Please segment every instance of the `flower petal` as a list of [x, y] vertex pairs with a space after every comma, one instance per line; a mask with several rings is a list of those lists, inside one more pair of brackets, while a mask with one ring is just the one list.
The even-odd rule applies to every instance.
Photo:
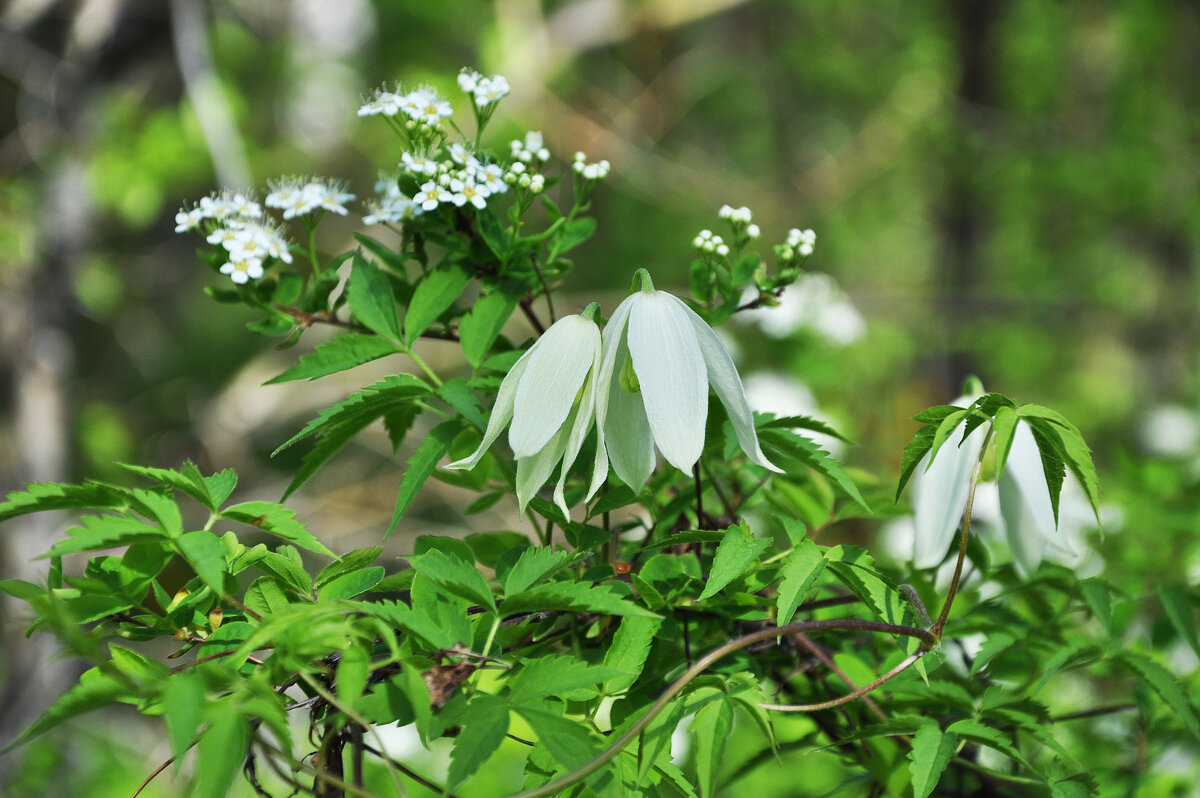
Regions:
[[[565, 481], [593, 424], [595, 416], [595, 398], [597, 377], [601, 358], [600, 336], [597, 329], [591, 370], [586, 378], [578, 404], [569, 418], [569, 432], [565, 445], [560, 476], [554, 492], [555, 501], [566, 516], [570, 518], [563, 493]], [[593, 483], [596, 476], [593, 472]], [[602, 444], [598, 440], [598, 447]]]
[[781, 469], [767, 460], [760, 447], [754, 425], [753, 412], [750, 407], [738, 372], [727, 350], [713, 329], [681, 300], [668, 294], [682, 310], [692, 325], [707, 369], [708, 381], [727, 412], [741, 447], [751, 462], [776, 472], [783, 473]]
[[523, 516], [528, 502], [548, 480], [555, 466], [561, 459], [565, 448], [568, 432], [565, 425], [560, 427], [545, 447], [531, 457], [517, 458], [516, 490], [519, 507]]
[[529, 457], [542, 450], [564, 423], [593, 363], [595, 350], [600, 344], [600, 333], [595, 323], [575, 314], [562, 318], [548, 329], [529, 351], [529, 364], [517, 388], [513, 421], [509, 433], [510, 445], [517, 458]]
[[[606, 455], [616, 475], [636, 493], [640, 492], [655, 467], [654, 441], [641, 395], [629, 393], [617, 383], [619, 370], [612, 375], [604, 429]], [[622, 368], [625, 358], [629, 357], [627, 347], [622, 343]]]
[[1016, 426], [1004, 473], [1010, 475], [1020, 489], [1024, 503], [1029, 510], [1033, 519], [1044, 536], [1049, 537], [1057, 528], [1044, 468], [1038, 448], [1031, 429], [1026, 421], [1019, 420]]
[[640, 395], [655, 443], [665, 459], [685, 473], [690, 473], [703, 450], [707, 403], [708, 381], [706, 368], [692, 324], [670, 295], [658, 290], [652, 293], [640, 292], [635, 294], [628, 327], [628, 344], [635, 374], [641, 387]]
[[964, 512], [972, 472], [978, 460], [987, 430], [986, 426], [982, 425], [973, 431], [961, 445], [956, 445], [960, 436], [956, 429], [947, 443], [939, 451], [932, 464], [927, 467], [928, 455], [918, 465], [913, 478], [913, 499], [915, 519], [914, 566], [918, 568], [936, 567], [943, 560]]
[[1013, 474], [1007, 467], [998, 480], [1000, 509], [1004, 524], [1006, 537], [1011, 549], [1014, 563], [1018, 572], [1025, 578], [1036, 571], [1044, 555], [1046, 538], [1029, 506], [1024, 499], [1023, 492]]
[[446, 469], [469, 469], [474, 467], [512, 418], [517, 387], [527, 367], [532, 349], [523, 355], [512, 367], [502, 382], [481, 443], [475, 452], [466, 458], [447, 464]]

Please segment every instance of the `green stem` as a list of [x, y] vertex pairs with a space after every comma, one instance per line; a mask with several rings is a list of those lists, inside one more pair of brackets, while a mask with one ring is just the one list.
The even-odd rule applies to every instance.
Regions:
[[958, 589], [967, 549], [975, 495], [982, 469], [983, 460], [988, 448], [992, 433], [989, 429], [972, 473], [963, 520], [960, 545], [953, 577], [945, 603], [937, 621], [930, 630], [936, 637], [940, 640]]
[[[876, 631], [915, 637], [922, 640], [925, 646], [895, 669], [886, 678], [893, 678], [902, 666], [906, 668], [938, 644], [927, 630], [887, 623], [849, 619], [841, 620], [795, 622], [781, 627], [771, 627], [753, 632], [728, 642], [702, 657], [674, 682], [669, 687], [631, 727], [597, 757], [574, 771], [538, 787], [513, 794], [506, 798], [541, 798], [555, 794], [593, 774], [618, 755], [622, 749], [639, 736], [662, 710], [693, 680], [719, 659], [754, 643], [795, 632], [822, 630], [855, 630]], [[878, 685], [874, 683], [863, 690], [872, 689]], [[841, 701], [853, 700], [848, 697]]]
[[442, 381], [437, 375], [411, 347], [403, 344], [401, 344], [403, 351], [418, 367], [433, 384], [439, 389], [442, 385]]
[[501, 617], [497, 614], [488, 633], [482, 653], [482, 657], [488, 657], [492, 645], [501, 623]]

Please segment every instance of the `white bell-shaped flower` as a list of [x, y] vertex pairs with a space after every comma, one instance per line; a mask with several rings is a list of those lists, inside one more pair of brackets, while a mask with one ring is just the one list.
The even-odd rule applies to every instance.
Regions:
[[[980, 425], [960, 443], [961, 434], [957, 429], [939, 450], [931, 466], [927, 454], [913, 475], [913, 497], [915, 528], [913, 561], [916, 568], [932, 568], [942, 562], [958, 528], [964, 512], [972, 474], [987, 436], [988, 425]], [[1001, 523], [1017, 568], [1025, 576], [1035, 571], [1043, 558], [1047, 542], [1057, 529], [1044, 469], [1034, 436], [1027, 422], [1018, 420], [1005, 466], [997, 480]], [[965, 407], [973, 398], [961, 397], [953, 403]]]
[[[569, 515], [564, 496], [565, 480], [595, 420], [597, 378], [601, 364], [601, 334], [593, 318], [599, 307], [593, 302], [582, 314], [565, 316], [552, 325], [513, 366], [502, 382], [481, 444], [471, 456], [449, 464], [446, 468], [467, 469], [474, 467], [505, 427], [509, 426], [509, 442], [517, 462], [516, 489], [518, 502], [522, 512], [534, 494], [548, 480], [556, 465], [563, 463], [554, 493], [554, 501], [565, 516]], [[596, 465], [599, 476], [594, 480], [589, 499], [608, 472], [601, 453], [603, 446], [598, 446]]]
[[[598, 457], [605, 457], [619, 478], [636, 491], [641, 489], [655, 467], [655, 445], [669, 463], [690, 474], [703, 449], [710, 385], [726, 409], [741, 447], [753, 463], [776, 472], [782, 471], [766, 459], [758, 442], [752, 413], [733, 360], [715, 332], [681, 300], [667, 292], [655, 291], [646, 270], [639, 270], [634, 282], [641, 287], [618, 305], [603, 332], [603, 357], [598, 378], [596, 418], [599, 438]], [[607, 463], [597, 464], [592, 488], [594, 492], [607, 469]]]

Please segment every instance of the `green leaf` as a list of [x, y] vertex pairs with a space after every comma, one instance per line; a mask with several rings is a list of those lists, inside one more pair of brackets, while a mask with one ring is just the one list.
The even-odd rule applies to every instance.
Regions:
[[468, 382], [464, 379], [459, 378], [444, 382], [437, 390], [437, 395], [478, 429], [482, 430], [486, 428], [486, 422], [481, 411], [478, 399], [472, 391]]
[[829, 562], [819, 547], [811, 540], [801, 540], [785, 559], [781, 570], [782, 576], [776, 599], [777, 607], [777, 623], [782, 626], [790, 622], [796, 610]]
[[315, 435], [319, 436], [317, 443], [303, 458], [303, 464], [284, 493], [285, 498], [311, 477], [318, 469], [360, 432], [378, 418], [394, 417], [396, 412], [403, 411], [415, 417], [415, 398], [432, 392], [432, 387], [414, 375], [398, 374], [387, 377], [352, 394], [345, 399], [321, 411], [297, 433], [276, 449], [273, 455], [306, 437]]
[[471, 548], [477, 561], [481, 564], [494, 569], [502, 556], [509, 551], [516, 548], [527, 548], [531, 545], [527, 537], [520, 533], [512, 531], [499, 531], [483, 533], [472, 533], [466, 536], [464, 540]]
[[404, 474], [401, 479], [392, 520], [389, 525], [385, 538], [393, 531], [441, 459], [448, 452], [453, 441], [463, 429], [462, 422], [456, 418], [439, 424], [430, 431], [409, 460]]
[[605, 584], [594, 585], [584, 582], [554, 582], [535, 586], [523, 592], [506, 598], [500, 606], [500, 614], [505, 617], [521, 613], [548, 610], [560, 610], [601, 613], [609, 615], [626, 616], [660, 617], [619, 595], [612, 586]]
[[461, 732], [457, 736], [451, 755], [451, 759], [445, 790], [453, 790], [476, 772], [499, 747], [504, 740], [509, 726], [509, 709], [502, 701], [486, 693], [477, 693], [468, 704]]
[[136, 700], [136, 693], [127, 680], [103, 665], [86, 671], [80, 677], [79, 682], [68, 690], [25, 731], [7, 750], [62, 723], [70, 718], [118, 701]]
[[375, 587], [383, 578], [385, 570], [382, 566], [371, 566], [346, 573], [332, 580], [319, 590], [319, 601], [325, 601], [353, 598]]
[[342, 651], [336, 672], [336, 692], [339, 705], [351, 712], [355, 712], [359, 701], [366, 687], [370, 673], [370, 653], [360, 644], [352, 644]]
[[181, 535], [177, 541], [181, 553], [204, 583], [219, 596], [224, 594], [224, 577], [226, 566], [223, 546], [214, 533], [204, 530], [198, 530]]
[[[834, 489], [860, 506], [870, 514], [871, 509], [861, 495], [857, 487], [838, 461], [834, 459], [814, 441], [802, 435], [778, 429], [767, 429], [760, 432], [759, 437], [766, 455], [771, 461], [788, 471], [786, 460], [790, 460], [814, 470], [828, 480]], [[781, 460], [777, 460], [773, 453], [777, 453]]]
[[894, 501], [898, 501], [907, 483], [926, 454], [930, 451], [936, 432], [936, 427], [927, 426], [918, 430], [913, 439], [906, 446], [902, 455], [901, 470]]
[[961, 409], [956, 412], [950, 414], [941, 420], [936, 429], [930, 450], [930, 464], [935, 459], [940, 449], [956, 430], [969, 416], [969, 410]]
[[78, 520], [80, 525], [66, 529], [67, 539], [55, 543], [48, 553], [40, 556], [45, 557], [77, 552], [101, 549], [147, 541], [166, 540], [163, 530], [137, 519], [124, 516], [86, 516]]
[[196, 798], [224, 798], [228, 795], [234, 779], [244, 763], [250, 739], [250, 731], [247, 721], [234, 706], [211, 704], [210, 725], [200, 738], [198, 749], [196, 785], [192, 794]]
[[0, 581], [0, 591], [23, 601], [30, 602], [46, 597], [46, 589], [36, 584], [17, 579], [5, 579]]
[[661, 626], [663, 619], [650, 617], [632, 616], [623, 619], [604, 658], [604, 665], [626, 673], [605, 680], [604, 691], [607, 695], [620, 693], [632, 686], [637, 680], [642, 671], [650, 652], [654, 638]]
[[186, 670], [180, 673], [171, 675], [164, 681], [162, 698], [167, 736], [175, 762], [176, 773], [181, 765], [183, 756], [192, 744], [203, 717], [206, 693], [202, 679], [192, 670]]
[[417, 285], [407, 311], [404, 322], [404, 337], [410, 344], [414, 342], [457, 300], [472, 278], [472, 272], [463, 264], [458, 262], [442, 263], [422, 279]]
[[957, 744], [957, 736], [952, 733], [943, 733], [935, 722], [930, 722], [919, 729], [912, 738], [912, 749], [909, 754], [914, 798], [927, 798], [933, 791], [954, 754]]
[[25, 486], [25, 491], [6, 494], [6, 501], [0, 504], [0, 522], [28, 513], [66, 509], [128, 508], [132, 501], [128, 490], [98, 482], [87, 482], [80, 485], [57, 483], [30, 483]]
[[470, 364], [475, 367], [479, 367], [503, 327], [518, 305], [525, 292], [524, 285], [511, 281], [501, 286], [500, 290], [485, 295], [476, 301], [472, 308], [461, 320], [459, 326], [459, 335], [464, 354]]
[[[1097, 521], [1099, 523], [1099, 482], [1089, 448], [1077, 428], [1063, 416], [1055, 411], [1038, 405], [1027, 404], [1019, 407], [1016, 413], [1033, 425], [1033, 419], [1040, 419], [1055, 426], [1053, 440], [1057, 445], [1060, 455], [1082, 486], [1092, 508]], [[1057, 501], [1055, 501], [1055, 516], [1057, 521]]]
[[252, 501], [238, 504], [227, 508], [220, 513], [221, 518], [242, 522], [308, 550], [331, 557], [335, 556], [327, 547], [311, 534], [303, 524], [296, 520], [294, 512], [275, 503], [260, 501]]
[[1153, 689], [1171, 709], [1173, 713], [1195, 737], [1200, 738], [1200, 723], [1195, 708], [1180, 684], [1179, 678], [1157, 663], [1145, 657], [1126, 651], [1117, 656], [1116, 661]]
[[598, 749], [584, 724], [548, 710], [549, 704], [543, 704], [539, 706], [519, 706], [514, 709], [529, 725], [536, 735], [538, 740], [560, 764], [569, 770], [574, 770], [588, 763], [599, 753]]
[[123, 463], [116, 464], [124, 469], [172, 487], [185, 493], [211, 510], [216, 509], [206, 483], [196, 467], [190, 463], [185, 463], [185, 472], [181, 472], [170, 469], [149, 467]]
[[488, 247], [502, 265], [506, 262], [509, 244], [509, 236], [495, 213], [485, 208], [476, 214], [477, 224], [480, 235]]
[[728, 527], [716, 551], [708, 580], [697, 601], [702, 601], [714, 595], [735, 579], [741, 576], [756, 562], [759, 555], [772, 544], [769, 538], [756, 539], [748, 527], [743, 523]]
[[405, 265], [403, 257], [373, 237], [360, 233], [355, 233], [354, 238], [362, 247], [377, 257], [387, 267], [398, 273], [403, 274], [405, 269]]
[[591, 686], [612, 678], [630, 675], [611, 667], [590, 665], [571, 656], [548, 656], [539, 658], [522, 660], [522, 666], [508, 682], [510, 691], [509, 698], [510, 703], [517, 705]]
[[266, 616], [280, 612], [286, 612], [290, 607], [291, 603], [279, 580], [268, 575], [256, 578], [247, 589], [243, 598], [243, 603], [249, 608], [261, 616]]
[[452, 556], [440, 550], [434, 549], [420, 555], [412, 555], [407, 558], [417, 572], [426, 577], [453, 594], [467, 599], [495, 611], [496, 607], [493, 595], [486, 581], [473, 564]]
[[355, 253], [347, 290], [348, 300], [352, 315], [366, 327], [379, 335], [397, 342], [401, 340], [400, 326], [390, 280], [377, 266], [359, 253]]
[[1158, 595], [1169, 620], [1181, 637], [1192, 649], [1200, 657], [1200, 643], [1197, 638], [1197, 626], [1186, 590], [1182, 586], [1174, 585], [1159, 589]]
[[1101, 624], [1111, 636], [1113, 629], [1113, 619], [1109, 584], [1097, 576], [1080, 581], [1079, 587], [1092, 614]]
[[530, 547], [523, 551], [517, 561], [505, 576], [504, 585], [505, 595], [517, 594], [540, 582], [544, 581], [558, 571], [572, 556], [571, 552], [562, 550], [556, 551], [549, 547]]
[[695, 715], [689, 726], [689, 731], [695, 743], [695, 759], [697, 771], [697, 781], [700, 795], [704, 798], [713, 798], [716, 794], [716, 777], [724, 756], [726, 743], [732, 730], [733, 722], [733, 707], [726, 697], [720, 696], [715, 700], [711, 701], [703, 706]]
[[310, 353], [301, 356], [298, 364], [264, 383], [268, 385], [303, 379], [313, 380], [349, 369], [362, 364], [399, 352], [397, 345], [380, 336], [352, 333], [333, 338], [321, 344]]
[[1005, 632], [992, 632], [985, 641], [972, 661], [969, 675], [973, 677], [982, 670], [997, 656], [1011, 650], [1016, 642], [1016, 637]]
[[339, 556], [337, 560], [327, 566], [318, 573], [314, 580], [315, 587], [319, 589], [325, 584], [344, 574], [369, 565], [377, 559], [382, 552], [382, 547], [377, 546], [354, 550]]
[[759, 429], [803, 429], [827, 435], [849, 444], [854, 443], [824, 421], [806, 415], [795, 415], [771, 419], [759, 425]]
[[555, 256], [568, 252], [591, 238], [597, 227], [597, 219], [590, 217], [578, 217], [566, 224], [558, 237], [554, 251]]
[[[237, 473], [232, 469], [226, 468], [207, 477], [202, 478], [205, 484], [212, 502], [210, 509], [216, 510], [229, 498], [237, 484], [238, 478]], [[184, 474], [188, 474], [189, 468], [196, 468], [189, 462], [185, 462], [183, 470]], [[198, 468], [195, 473], [199, 474]]]
[[1014, 409], [1005, 405], [998, 410], [993, 420], [993, 436], [996, 455], [996, 473], [1003, 473], [1015, 434], [1016, 426], [1019, 419]]

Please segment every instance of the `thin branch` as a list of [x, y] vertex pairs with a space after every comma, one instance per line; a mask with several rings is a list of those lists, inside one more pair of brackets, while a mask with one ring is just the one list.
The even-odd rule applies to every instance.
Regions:
[[1100, 716], [1128, 711], [1132, 711], [1138, 709], [1137, 704], [1118, 704], [1050, 717], [1048, 722], [1055, 723]]
[[286, 753], [264, 741], [260, 740], [258, 744], [267, 753], [289, 763], [293, 763], [300, 769], [320, 780], [359, 798], [379, 798], [376, 794], [347, 782], [323, 769], [312, 765], [302, 760], [294, 760]]
[[131, 798], [137, 798], [148, 785], [169, 766], [175, 761], [175, 757], [172, 756], [165, 761], [152, 772], [139, 786], [131, 796]]
[[[806, 635], [802, 633], [795, 633], [794, 638], [804, 646], [832, 672], [853, 690], [859, 689], [857, 684], [818, 646]], [[870, 697], [864, 697], [864, 704], [882, 721], [887, 722], [887, 717]]]
[[890, 671], [869, 684], [842, 697], [823, 702], [804, 705], [785, 705], [761, 703], [757, 705], [766, 710], [782, 712], [809, 712], [832, 708], [864, 696], [897, 676], [930, 651], [930, 649], [921, 649], [901, 662]]
[[[621, 750], [639, 736], [653, 720], [690, 682], [718, 660], [729, 654], [758, 642], [798, 632], [825, 630], [874, 631], [920, 638], [926, 646], [903, 662], [887, 675], [857, 692], [861, 696], [895, 676], [937, 645], [939, 641], [928, 631], [914, 627], [871, 621], [848, 619], [838, 620], [797, 622], [780, 627], [770, 627], [753, 632], [728, 642], [705, 655], [670, 685], [633, 725], [597, 757], [573, 771], [538, 787], [513, 794], [507, 798], [542, 798], [553, 795], [591, 775], [617, 756]], [[829, 704], [835, 706], [859, 696], [852, 695]], [[819, 709], [824, 705], [813, 705]]]
[[546, 329], [542, 322], [537, 316], [532, 307], [532, 299], [526, 295], [519, 303], [520, 308], [539, 336], [545, 333]]
[[537, 262], [536, 256], [534, 252], [530, 252], [530, 259], [535, 272], [541, 285], [546, 302], [551, 324], [557, 320], [552, 300], [551, 291]]
[[[443, 793], [443, 788], [418, 774], [385, 753], [374, 748], [364, 742], [363, 746], [365, 751], [383, 760], [387, 760], [391, 766], [409, 778], [443, 798], [457, 798], [453, 793], [447, 792]], [[528, 742], [514, 737], [521, 742]], [[534, 743], [528, 743], [531, 747]]]

